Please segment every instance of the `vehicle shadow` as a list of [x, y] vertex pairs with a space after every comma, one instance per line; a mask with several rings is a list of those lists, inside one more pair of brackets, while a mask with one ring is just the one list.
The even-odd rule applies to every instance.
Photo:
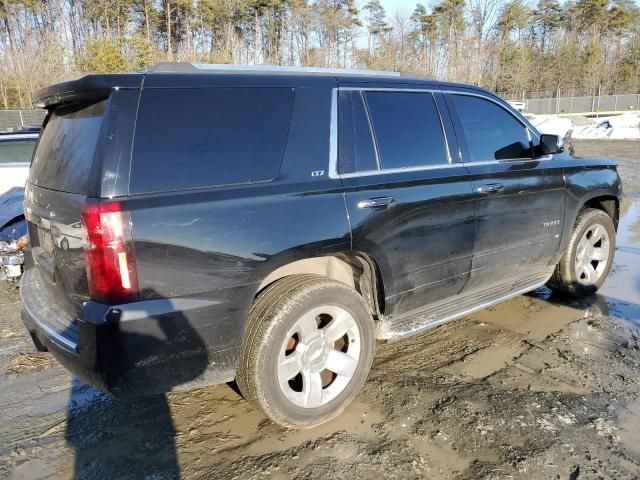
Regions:
[[67, 412], [67, 424], [65, 434], [65, 441], [74, 450], [73, 479], [115, 479], [142, 478], [177, 479], [180, 475], [175, 443], [175, 429], [167, 399], [163, 394], [132, 400], [109, 397], [77, 379], [73, 380]]
[[[140, 478], [167, 479], [179, 478], [180, 470], [177, 459], [175, 438], [176, 433], [166, 392], [197, 378], [206, 370], [209, 361], [204, 342], [185, 315], [173, 313], [169, 315], [148, 316], [151, 320], [144, 334], [130, 331], [127, 325], [116, 324], [110, 342], [114, 363], [109, 383], [124, 391], [154, 390], [159, 394], [140, 397], [117, 397], [99, 390], [79, 379], [73, 379], [67, 410], [65, 440], [74, 452], [73, 479], [117, 479]], [[154, 292], [145, 292], [144, 298], [154, 298]]]

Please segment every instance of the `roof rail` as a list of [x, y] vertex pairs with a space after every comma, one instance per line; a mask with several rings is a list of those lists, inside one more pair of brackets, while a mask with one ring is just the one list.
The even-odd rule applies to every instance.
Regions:
[[397, 77], [401, 75], [399, 72], [352, 69], [313, 67], [282, 66], [264, 65], [243, 65], [221, 64], [194, 64], [183, 62], [163, 62], [155, 65], [148, 70], [149, 73], [172, 73], [206, 71], [241, 72], [258, 72], [305, 73], [315, 73], [335, 75], [358, 75], [381, 76], [388, 76]]

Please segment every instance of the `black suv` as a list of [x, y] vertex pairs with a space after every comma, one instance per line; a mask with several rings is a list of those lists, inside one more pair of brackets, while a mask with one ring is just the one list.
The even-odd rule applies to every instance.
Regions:
[[32, 163], [24, 207], [32, 246], [22, 284], [23, 320], [38, 348], [47, 349], [80, 378], [117, 395], [141, 394], [236, 380], [242, 394], [274, 421], [289, 427], [308, 427], [335, 417], [357, 395], [371, 366], [376, 338], [396, 340], [542, 286], [578, 295], [592, 294], [603, 284], [613, 261], [621, 186], [614, 161], [571, 158], [555, 136], [542, 135], [503, 99], [479, 88], [387, 73], [331, 70], [236, 68], [182, 64], [162, 64], [145, 73], [88, 76], [36, 91], [37, 105], [49, 111]]

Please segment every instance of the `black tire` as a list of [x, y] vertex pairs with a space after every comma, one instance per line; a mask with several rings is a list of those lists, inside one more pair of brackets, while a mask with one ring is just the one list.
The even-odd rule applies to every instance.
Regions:
[[[375, 341], [373, 318], [361, 296], [354, 289], [337, 281], [314, 275], [293, 275], [284, 278], [267, 287], [257, 298], [250, 312], [241, 352], [236, 382], [243, 396], [273, 421], [287, 428], [310, 428], [325, 422], [339, 415], [351, 402], [364, 384], [373, 360]], [[291, 330], [305, 313], [327, 305], [337, 306], [347, 311], [355, 321], [359, 335], [359, 355], [355, 371], [346, 385], [335, 398], [316, 408], [307, 408], [296, 405], [286, 395], [278, 380], [278, 359], [282, 358], [283, 346]]]
[[[583, 297], [595, 294], [605, 281], [611, 269], [615, 252], [616, 238], [615, 226], [609, 215], [601, 210], [590, 208], [584, 208], [577, 216], [565, 253], [557, 265], [554, 272], [547, 285], [551, 289], [558, 292], [578, 297]], [[585, 285], [579, 280], [576, 270], [576, 259], [578, 244], [585, 234], [593, 227], [598, 224], [604, 227], [608, 235], [608, 248], [609, 252], [604, 269], [597, 280], [593, 284]]]

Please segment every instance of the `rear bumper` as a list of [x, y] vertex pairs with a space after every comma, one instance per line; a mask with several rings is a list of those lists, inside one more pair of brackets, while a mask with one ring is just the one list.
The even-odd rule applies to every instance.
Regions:
[[235, 344], [219, 344], [220, 335], [212, 335], [212, 318], [221, 313], [219, 301], [193, 299], [156, 299], [115, 306], [87, 301], [77, 316], [71, 318], [62, 309], [56, 308], [56, 303], [43, 286], [39, 271], [32, 269], [26, 271], [21, 281], [22, 319], [37, 348], [49, 350], [63, 366], [83, 380], [101, 389], [120, 396], [132, 396], [167, 392], [173, 389], [228, 382], [234, 378], [238, 360], [240, 337]]

